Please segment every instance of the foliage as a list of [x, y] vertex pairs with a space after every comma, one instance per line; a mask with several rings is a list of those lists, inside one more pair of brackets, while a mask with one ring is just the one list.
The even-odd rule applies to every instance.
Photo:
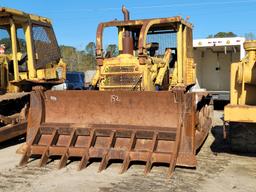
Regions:
[[237, 37], [237, 35], [235, 33], [231, 32], [219, 32], [214, 35], [210, 35], [206, 38], [217, 38], [232, 37]]
[[[90, 42], [86, 45], [84, 50], [78, 50], [75, 48], [70, 46], [66, 46], [64, 45], [60, 46], [61, 53], [64, 60], [67, 64], [67, 67], [69, 71], [83, 71], [92, 70], [96, 69], [96, 55], [95, 57], [96, 50], [96, 46], [94, 42]], [[110, 44], [106, 46], [105, 53], [105, 54], [111, 56], [109, 57], [114, 57], [118, 55], [118, 46], [115, 44]]]
[[[62, 45], [60, 47], [61, 54], [63, 58], [63, 60], [67, 63], [67, 67], [69, 71], [83, 71], [92, 70], [96, 69], [96, 58], [95, 54], [96, 50], [96, 46], [94, 42], [90, 42], [86, 45], [84, 50], [78, 50], [74, 47]], [[107, 45], [106, 52], [111, 52], [109, 53], [113, 56], [117, 56], [118, 54], [118, 50], [117, 45], [113, 44]], [[6, 49], [6, 53], [11, 53], [11, 42], [9, 38], [3, 38], [1, 39], [0, 40], [0, 44], [5, 44]], [[18, 43], [20, 47], [20, 51], [22, 52], [26, 52], [26, 43], [24, 39], [18, 39]]]
[[[10, 54], [12, 53], [12, 47], [10, 38], [4, 38], [0, 39], [0, 44], [4, 44], [5, 46], [5, 53]], [[18, 51], [22, 52], [22, 53], [26, 52], [26, 41], [24, 39], [20, 39], [19, 37], [18, 42]]]
[[96, 59], [95, 54], [96, 46], [94, 42], [90, 42], [86, 45], [85, 50], [80, 51], [73, 47], [64, 45], [60, 46], [61, 53], [64, 60], [67, 64], [67, 67], [69, 71], [84, 71], [96, 69]]
[[86, 45], [85, 49], [86, 53], [92, 55], [94, 55], [96, 51], [96, 46], [94, 42], [90, 42]]
[[110, 54], [111, 57], [114, 57], [118, 55], [118, 48], [116, 44], [109, 44], [106, 49], [106, 52]]
[[248, 33], [246, 33], [245, 36], [246, 40], [256, 40], [256, 35], [254, 33], [250, 32]]

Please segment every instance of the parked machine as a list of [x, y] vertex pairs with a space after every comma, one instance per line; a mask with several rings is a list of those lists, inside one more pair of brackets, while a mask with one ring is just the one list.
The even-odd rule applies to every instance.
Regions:
[[212, 95], [213, 105], [216, 110], [223, 110], [225, 105], [227, 105], [230, 101], [230, 73], [231, 63], [238, 62], [245, 56], [245, 51], [243, 45], [245, 38], [243, 37], [229, 37], [225, 38], [215, 38], [197, 39], [193, 40], [194, 54], [194, 59], [197, 66], [197, 87], [204, 88]]
[[[28, 126], [27, 148], [21, 160], [20, 165], [26, 165], [32, 155], [41, 155], [40, 166], [45, 166], [49, 158], [58, 156], [61, 158], [59, 168], [64, 167], [70, 157], [80, 157], [79, 170], [85, 168], [88, 162], [98, 158], [102, 160], [98, 171], [103, 171], [111, 160], [123, 160], [121, 172], [125, 172], [128, 168], [131, 161], [141, 161], [146, 163], [145, 174], [149, 172], [154, 163], [166, 163], [169, 167], [168, 175], [171, 175], [176, 165], [191, 167], [195, 167], [197, 163], [195, 155], [197, 150], [202, 144], [211, 126], [211, 109], [208, 105], [210, 100], [206, 92], [191, 92], [190, 88], [195, 84], [195, 66], [193, 60], [192, 25], [180, 17], [174, 17], [158, 19], [130, 20], [128, 11], [123, 6], [124, 21], [115, 20], [110, 22], [100, 23], [97, 30], [96, 54], [98, 66], [97, 71], [91, 83], [91, 88], [95, 91], [47, 91], [41, 94], [36, 92], [31, 95], [31, 101]], [[103, 30], [108, 27], [117, 27], [118, 31], [117, 37], [119, 41], [118, 45], [119, 53], [117, 57], [103, 51]]]
[[49, 89], [54, 85], [61, 83], [65, 80], [66, 66], [61, 59], [60, 53], [50, 20], [45, 18], [33, 15], [27, 14], [23, 12], [7, 8], [0, 8], [0, 142], [19, 136], [26, 133], [27, 117], [27, 112], [29, 101], [29, 93], [33, 88], [33, 87]]
[[230, 140], [233, 151], [246, 152], [256, 152], [256, 114], [256, 67], [256, 40], [252, 41], [247, 41], [243, 44], [247, 54], [240, 62], [231, 64], [231, 69], [230, 104], [225, 107], [224, 112], [224, 116], [225, 122], [229, 122], [229, 132], [228, 136]]

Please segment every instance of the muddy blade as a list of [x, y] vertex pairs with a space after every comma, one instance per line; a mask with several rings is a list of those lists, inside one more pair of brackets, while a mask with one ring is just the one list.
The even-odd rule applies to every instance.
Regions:
[[[41, 116], [30, 118], [29, 129], [33, 129], [28, 140], [29, 145], [24, 155], [20, 164], [24, 165], [32, 154], [41, 155], [40, 167], [45, 165], [51, 156], [60, 156], [60, 161], [59, 168], [65, 167], [67, 160], [71, 157], [80, 157], [81, 159], [78, 169], [83, 169], [92, 158], [98, 158], [102, 159], [100, 164], [99, 171], [104, 170], [107, 166], [109, 161], [114, 159], [123, 160], [123, 164], [121, 168], [121, 173], [125, 172], [128, 168], [131, 161], [142, 161], [146, 163], [145, 174], [149, 172], [153, 163], [167, 163], [169, 166], [169, 176], [173, 172], [177, 158], [180, 144], [184, 103], [184, 94], [175, 94], [171, 92], [124, 92], [70, 91], [60, 92], [48, 91], [43, 94], [32, 94], [30, 114], [36, 113], [41, 106]], [[193, 113], [192, 109], [189, 113]], [[39, 101], [41, 97], [41, 104]]]

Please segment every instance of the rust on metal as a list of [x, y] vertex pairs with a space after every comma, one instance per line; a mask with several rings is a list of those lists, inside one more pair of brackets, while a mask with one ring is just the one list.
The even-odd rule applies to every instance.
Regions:
[[[101, 38], [103, 34], [104, 28], [109, 27], [121, 27], [136, 28], [140, 29], [140, 28], [144, 27], [145, 33], [141, 33], [140, 39], [141, 38], [145, 39], [146, 37], [146, 29], [152, 26], [152, 24], [162, 24], [162, 27], [170, 27], [174, 28], [174, 29], [178, 27], [174, 24], [180, 23], [187, 26], [187, 27], [192, 28], [192, 24], [184, 20], [179, 16], [175, 16], [177, 17], [161, 18], [150, 19], [132, 20], [128, 20], [120, 21], [116, 20], [108, 22], [100, 23], [98, 26], [96, 34], [96, 53], [98, 66], [102, 64], [103, 52], [103, 45], [102, 38]], [[145, 44], [140, 44], [139, 47], [139, 53], [143, 53], [142, 49], [145, 48]], [[125, 13], [124, 17], [125, 19], [129, 19], [127, 12], [123, 12]], [[144, 41], [139, 41], [142, 42]]]
[[130, 19], [130, 14], [128, 10], [127, 10], [125, 6], [122, 6], [122, 11], [124, 15], [124, 21], [129, 21]]
[[[122, 39], [123, 50], [122, 51], [123, 54], [131, 54], [132, 56], [134, 48], [133, 45], [133, 39], [131, 33], [127, 28], [124, 32]], [[130, 19], [130, 15], [128, 10], [123, 6], [122, 9], [122, 11], [124, 15], [124, 21], [129, 21]]]
[[15, 125], [10, 124], [6, 126], [0, 128], [0, 142], [6, 141], [6, 140], [17, 137], [18, 136], [25, 135], [27, 128], [27, 122], [25, 121], [26, 122], [22, 122], [18, 124], [13, 124]]
[[21, 136], [25, 134], [27, 129], [27, 119], [26, 121], [27, 108], [28, 106], [26, 105], [29, 100], [29, 94], [31, 93], [6, 93], [8, 94], [1, 95], [0, 98], [0, 142], [3, 142], [16, 137]]
[[[195, 83], [195, 73], [192, 56], [186, 53], [192, 49], [192, 33], [186, 32], [192, 30], [192, 25], [178, 17], [140, 20], [130, 20], [128, 9], [123, 6], [124, 21], [113, 21], [99, 24], [97, 32], [96, 49], [96, 54], [98, 69], [91, 83], [91, 88], [100, 91], [49, 91], [35, 90], [31, 95], [30, 109], [28, 120], [27, 146], [20, 162], [21, 166], [26, 165], [31, 157], [35, 155], [41, 157], [39, 166], [45, 166], [51, 157], [60, 157], [59, 168], [63, 168], [71, 157], [80, 157], [79, 170], [84, 168], [95, 159], [101, 159], [99, 171], [106, 169], [110, 160], [119, 160], [123, 162], [120, 170], [121, 174], [127, 170], [131, 162], [141, 161], [146, 164], [144, 172], [146, 174], [150, 172], [152, 166], [157, 163], [167, 164], [169, 168], [167, 174], [172, 175], [176, 165], [191, 167], [195, 167], [197, 163], [195, 155], [197, 150], [202, 144], [208, 133], [211, 123], [211, 110], [209, 106], [210, 100], [206, 93], [188, 91]], [[119, 55], [110, 58], [103, 56], [102, 37], [104, 27], [114, 26], [118, 28], [118, 44]], [[177, 46], [173, 48], [171, 44], [163, 48], [163, 52], [156, 55], [156, 51], [162, 43], [152, 41], [146, 45], [146, 40], [149, 35], [173, 34], [177, 34], [176, 42]], [[169, 71], [171, 60], [173, 64]]]
[[[99, 92], [95, 91], [70, 91], [66, 92], [50, 91], [43, 92], [35, 91], [31, 96], [31, 104], [28, 127], [33, 127], [34, 132], [28, 132], [28, 146], [19, 165], [25, 165], [32, 155], [41, 155], [40, 166], [45, 166], [51, 156], [59, 156], [61, 160], [58, 168], [64, 167], [70, 157], [80, 157], [79, 170], [85, 168], [88, 162], [96, 158], [100, 158], [101, 160], [99, 171], [105, 170], [110, 160], [122, 160], [123, 164], [120, 171], [122, 173], [127, 170], [131, 161], [141, 161], [146, 163], [145, 174], [149, 172], [154, 163], [165, 163], [169, 165], [168, 175], [171, 175], [176, 165], [191, 166], [196, 166], [195, 153], [196, 149], [194, 144], [196, 132], [194, 128], [196, 124], [195, 114], [197, 109], [194, 107], [195, 97], [195, 93], [185, 94], [181, 91], [173, 92], [169, 91], [155, 92], [138, 92], [116, 91]], [[206, 119], [207, 123], [210, 124], [210, 119]], [[39, 115], [31, 115], [36, 112]]]

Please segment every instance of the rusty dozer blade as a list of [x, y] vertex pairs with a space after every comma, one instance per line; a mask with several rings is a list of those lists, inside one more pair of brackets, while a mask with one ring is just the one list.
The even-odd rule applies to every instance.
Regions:
[[[39, 165], [43, 166], [47, 164], [48, 160], [51, 156], [60, 156], [59, 168], [64, 167], [70, 157], [80, 157], [79, 170], [85, 168], [90, 160], [97, 158], [101, 159], [99, 171], [105, 170], [110, 160], [124, 160], [121, 169], [121, 173], [125, 172], [128, 168], [131, 161], [141, 161], [146, 163], [145, 174], [149, 172], [154, 163], [164, 163], [169, 165], [168, 174], [171, 175], [176, 165], [192, 166], [196, 166], [195, 154], [196, 148], [196, 143], [201, 143], [207, 134], [211, 123], [209, 119], [206, 118], [203, 126], [200, 134], [196, 133], [196, 116], [195, 93], [183, 93], [183, 91], [144, 92], [112, 91], [101, 92], [97, 91], [47, 91], [43, 93], [36, 92], [32, 93], [29, 113], [27, 142], [28, 146], [21, 160], [20, 165], [22, 166], [26, 164], [31, 156], [40, 154], [41, 158]], [[195, 135], [200, 135], [200, 139], [196, 141]]]

